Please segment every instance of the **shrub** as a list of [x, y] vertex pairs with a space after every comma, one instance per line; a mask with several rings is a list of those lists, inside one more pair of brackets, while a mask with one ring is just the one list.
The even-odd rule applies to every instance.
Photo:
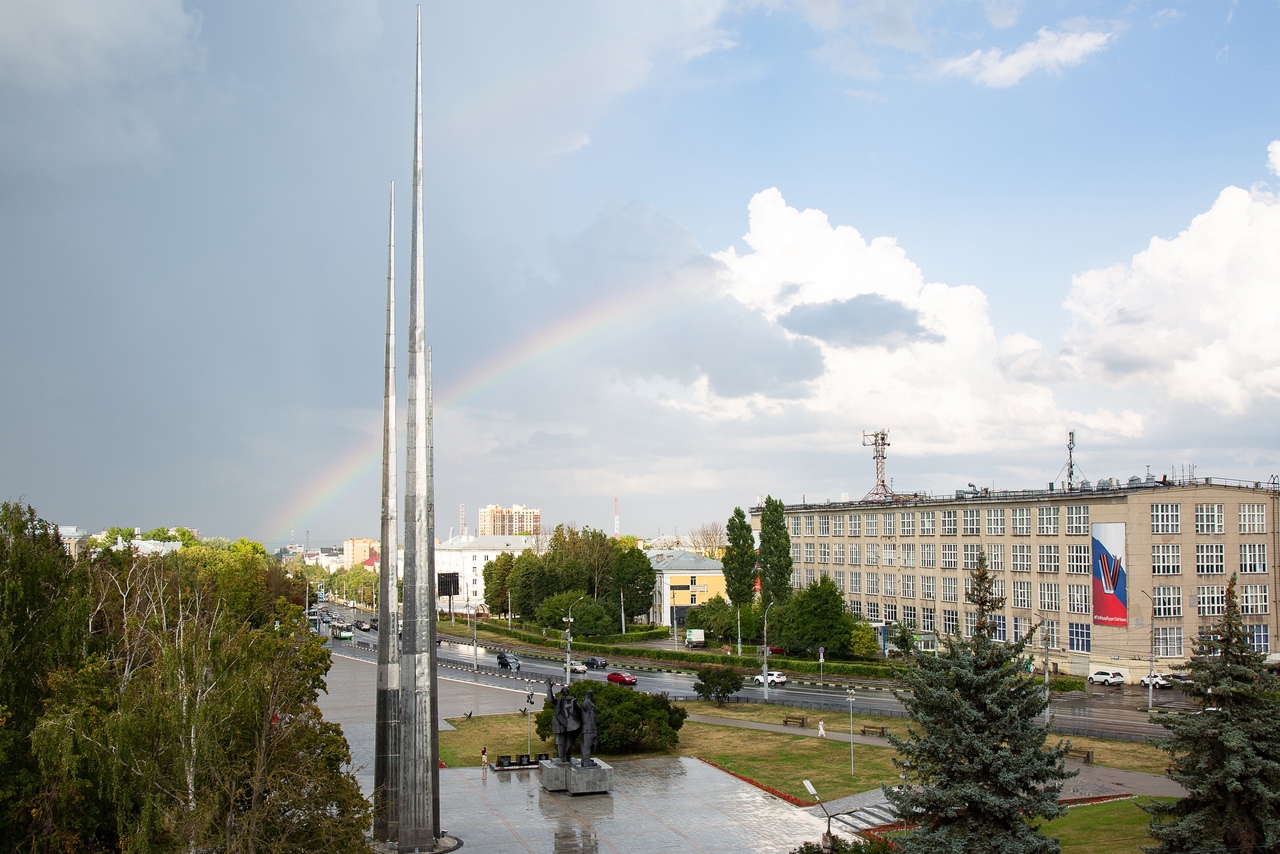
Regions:
[[694, 683], [693, 689], [702, 700], [713, 700], [719, 705], [723, 705], [731, 695], [742, 689], [743, 685], [743, 676], [732, 667], [711, 665], [700, 668], [697, 672], [698, 681]]
[[[601, 753], [618, 754], [664, 750], [678, 743], [678, 732], [687, 717], [687, 711], [681, 706], [673, 704], [666, 694], [652, 695], [609, 683], [586, 681], [572, 684], [568, 690], [581, 704], [588, 690], [593, 690], [598, 732], [596, 750]], [[550, 739], [554, 706], [548, 701], [537, 715], [535, 727], [541, 739]]]

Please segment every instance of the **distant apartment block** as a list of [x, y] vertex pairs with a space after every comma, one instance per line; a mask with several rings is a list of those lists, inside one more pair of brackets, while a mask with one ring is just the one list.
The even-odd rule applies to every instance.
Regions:
[[354, 538], [343, 541], [343, 564], [346, 569], [363, 564], [376, 552], [380, 545], [378, 541], [370, 538]]
[[530, 508], [517, 504], [507, 508], [492, 504], [479, 509], [478, 535], [482, 537], [487, 536], [512, 536], [529, 533], [538, 533], [541, 529], [541, 509]]

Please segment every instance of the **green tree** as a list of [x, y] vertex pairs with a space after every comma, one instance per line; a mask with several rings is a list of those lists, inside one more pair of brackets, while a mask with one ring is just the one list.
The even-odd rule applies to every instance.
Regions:
[[735, 668], [725, 666], [710, 665], [700, 668], [697, 672], [698, 679], [693, 686], [694, 690], [701, 699], [705, 701], [713, 700], [719, 705], [724, 705], [729, 697], [743, 688], [743, 677]]
[[653, 594], [656, 581], [656, 572], [647, 556], [635, 546], [624, 548], [619, 545], [614, 547], [614, 561], [612, 571], [607, 578], [599, 600], [614, 619], [614, 625], [621, 629], [624, 615], [628, 622], [636, 616], [648, 613], [653, 601]]
[[753, 533], [742, 508], [736, 506], [727, 523], [727, 544], [722, 559], [723, 571], [729, 600], [739, 606], [750, 603], [754, 598], [754, 587], [756, 564], [756, 556]]
[[560, 574], [557, 569], [529, 550], [525, 550], [515, 559], [509, 580], [512, 596], [513, 608], [526, 619], [532, 620], [538, 607], [544, 599], [562, 591]]
[[1169, 776], [1187, 790], [1187, 796], [1175, 802], [1154, 802], [1143, 806], [1153, 817], [1149, 831], [1159, 845], [1147, 850], [1161, 854], [1176, 852], [1272, 852], [1280, 850], [1280, 680], [1265, 671], [1265, 655], [1254, 650], [1240, 612], [1234, 573], [1227, 586], [1224, 614], [1207, 635], [1203, 633], [1189, 667], [1193, 682], [1185, 689], [1200, 708], [1199, 714], [1157, 716], [1156, 721], [1171, 733], [1161, 744], [1173, 759]]
[[121, 542], [127, 545], [135, 539], [135, 527], [111, 526], [104, 531], [101, 535], [89, 538], [89, 546], [94, 549], [111, 548]]
[[1061, 763], [1068, 746], [1046, 747], [1047, 729], [1038, 721], [1048, 702], [1038, 684], [1026, 677], [1018, 665], [1030, 635], [1014, 643], [996, 642], [993, 615], [1004, 605], [996, 595], [984, 554], [980, 556], [966, 600], [977, 608], [977, 622], [972, 639], [948, 635], [944, 655], [912, 654], [902, 678], [903, 690], [894, 692], [910, 716], [907, 737], [889, 736], [899, 756], [892, 761], [906, 776], [909, 787], [884, 787], [885, 794], [900, 816], [909, 816], [920, 825], [907, 832], [901, 843], [904, 852], [959, 853], [978, 849], [995, 854], [1030, 854], [1059, 851], [1058, 840], [1041, 835], [1038, 818], [1055, 818], [1066, 811], [1057, 803], [1063, 780], [1070, 776]]
[[848, 656], [855, 620], [845, 607], [843, 596], [829, 576], [821, 576], [807, 587], [794, 594], [780, 616], [776, 607], [773, 613], [778, 616], [776, 635], [780, 645], [791, 651], [802, 652], [816, 656], [820, 647], [825, 649], [828, 656], [842, 658]]
[[781, 499], [774, 499], [770, 496], [765, 499], [761, 519], [759, 559], [761, 570], [761, 600], [763, 609], [774, 601], [785, 602], [792, 594], [792, 561], [789, 536], [786, 529], [785, 506]]
[[866, 660], [876, 658], [882, 650], [880, 639], [876, 631], [865, 618], [860, 615], [850, 615], [854, 618], [850, 634], [849, 656]]
[[896, 647], [901, 654], [908, 656], [916, 651], [918, 646], [917, 637], [914, 625], [909, 625], [901, 620], [893, 624], [889, 632], [888, 642]]
[[[621, 754], [667, 750], [679, 742], [679, 734], [688, 713], [682, 706], [674, 705], [665, 693], [652, 695], [614, 684], [580, 680], [569, 687], [570, 692], [581, 704], [588, 690], [593, 691], [597, 714], [597, 751], [602, 754]], [[547, 701], [535, 720], [535, 729], [541, 740], [550, 738], [554, 707]]]
[[[0, 505], [0, 721], [0, 851], [33, 851], [36, 837], [43, 835], [41, 821], [32, 814], [41, 785], [31, 734], [51, 693], [50, 682], [61, 669], [77, 665], [84, 652], [84, 631], [90, 610], [87, 574], [66, 553], [55, 526], [39, 518], [33, 508], [6, 502]], [[91, 790], [76, 798], [77, 808], [89, 811], [94, 800]]]
[[535, 615], [536, 622], [548, 629], [563, 632], [567, 626], [563, 619], [568, 617], [572, 608], [573, 636], [592, 636], [615, 633], [618, 627], [613, 624], [608, 613], [600, 604], [595, 602], [582, 589], [558, 594], [547, 598], [539, 605]]
[[515, 555], [510, 552], [504, 552], [484, 564], [482, 572], [486, 604], [492, 614], [507, 613], [513, 601], [509, 600], [510, 578], [515, 562]]
[[736, 636], [736, 610], [724, 597], [717, 595], [690, 609], [686, 614], [685, 624], [688, 629], [701, 629], [709, 635], [721, 641], [726, 641]]

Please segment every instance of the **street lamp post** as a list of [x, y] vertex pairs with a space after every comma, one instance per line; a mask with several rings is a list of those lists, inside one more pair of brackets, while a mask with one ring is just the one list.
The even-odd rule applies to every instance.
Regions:
[[822, 839], [822, 851], [832, 851], [834, 848], [834, 841], [831, 834], [830, 824], [831, 820], [831, 815], [822, 801], [815, 788], [809, 780], [806, 779], [802, 781], [809, 794], [814, 797], [822, 808], [827, 819], [827, 830]]
[[737, 654], [740, 658], [742, 654], [741, 618], [741, 609], [739, 604], [737, 607]]
[[855, 775], [854, 756], [854, 724], [853, 720], [855, 693], [855, 689], [847, 689], [847, 701], [849, 705], [850, 717], [850, 749], [851, 777]]
[[572, 631], [572, 607], [585, 598], [585, 595], [580, 597], [571, 604], [568, 609], [568, 615], [561, 620], [567, 624], [566, 633], [566, 659], [565, 663], [566, 673], [566, 686], [571, 683], [571, 653]]
[[477, 606], [468, 604], [467, 607], [470, 614], [473, 632], [473, 671], [478, 672], [478, 652], [477, 629]]
[[767, 632], [768, 628], [768, 615], [774, 603], [771, 601], [764, 614], [763, 625], [763, 654], [762, 681], [763, 697], [765, 702], [768, 702], [768, 689], [769, 685], [768, 660], [769, 653], [768, 636]]

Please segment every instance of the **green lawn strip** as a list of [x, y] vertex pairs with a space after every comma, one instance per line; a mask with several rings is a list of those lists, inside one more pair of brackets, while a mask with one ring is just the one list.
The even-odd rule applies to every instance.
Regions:
[[[1041, 831], [1047, 835], [1059, 837], [1064, 854], [1074, 852], [1095, 854], [1140, 854], [1143, 845], [1151, 845], [1155, 841], [1145, 832], [1151, 818], [1138, 807], [1139, 800], [1129, 799], [1071, 807], [1065, 816], [1043, 825]], [[1155, 799], [1141, 798], [1142, 803]]]

